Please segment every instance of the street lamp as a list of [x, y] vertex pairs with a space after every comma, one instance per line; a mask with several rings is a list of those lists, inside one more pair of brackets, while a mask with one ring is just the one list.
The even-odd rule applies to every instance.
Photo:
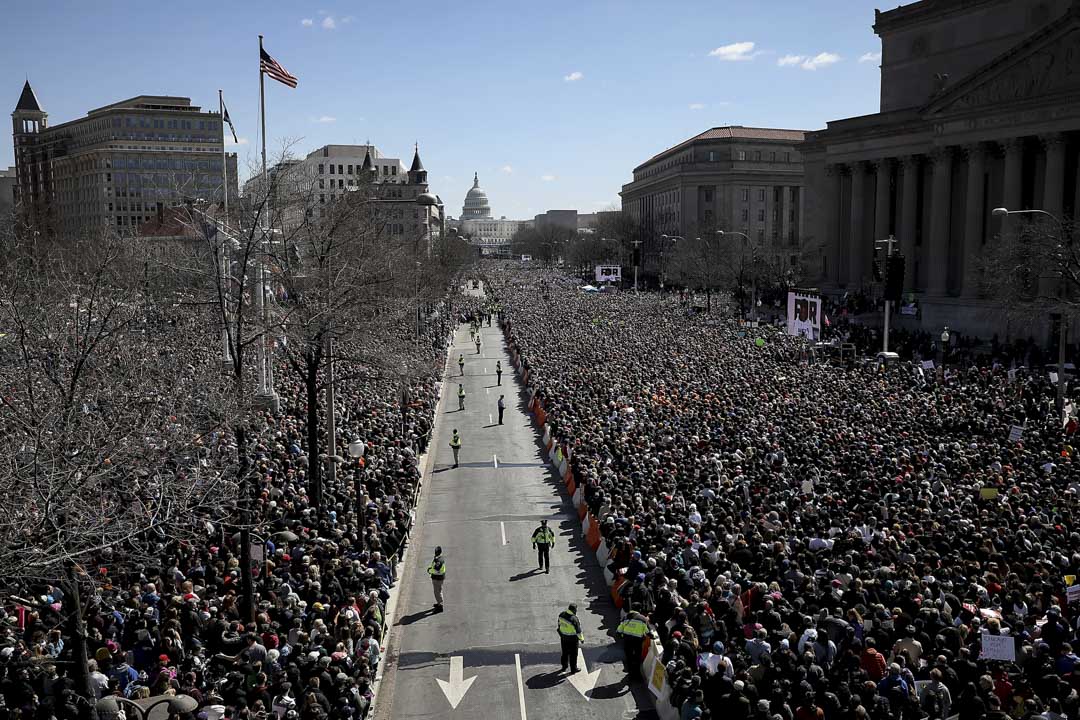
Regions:
[[[1060, 420], [1064, 411], [1064, 401], [1065, 379], [1064, 375], [1065, 353], [1067, 334], [1067, 325], [1065, 315], [1063, 311], [1059, 315], [1058, 359], [1055, 407]], [[1068, 242], [1064, 226], [1060, 218], [1049, 212], [1041, 209], [1021, 210], [1010, 210], [1004, 207], [997, 207], [992, 210], [992, 216], [1005, 218], [1011, 215], [1030, 214], [1048, 217], [1058, 229], [1057, 244], [1059, 249]], [[1058, 271], [1063, 285], [1064, 282], [1064, 271]]]
[[940, 335], [940, 345], [939, 349], [940, 355], [940, 362], [942, 377], [944, 380], [946, 349], [947, 345], [950, 339], [950, 334], [947, 324]]
[[[662, 242], [660, 252], [660, 276], [659, 281], [661, 293], [661, 298], [664, 287], [665, 272], [664, 259], [664, 244]], [[662, 234], [659, 239], [666, 242], [670, 241], [672, 245], [676, 244], [679, 240], [686, 240], [682, 236]]]
[[750, 245], [753, 253], [752, 258], [752, 269], [751, 273], [752, 287], [750, 319], [752, 323], [757, 321], [757, 282], [756, 263], [757, 245], [747, 234], [736, 231], [731, 231], [717, 230], [716, 233], [719, 236], [731, 235], [743, 238], [745, 244]]
[[[364, 495], [363, 480], [363, 473], [354, 471], [355, 485], [354, 491], [356, 498], [356, 510], [358, 518], [363, 518], [364, 509], [366, 505], [366, 499]], [[356, 460], [364, 456], [366, 451], [366, 445], [360, 438], [355, 438], [348, 443], [347, 452], [352, 459]]]

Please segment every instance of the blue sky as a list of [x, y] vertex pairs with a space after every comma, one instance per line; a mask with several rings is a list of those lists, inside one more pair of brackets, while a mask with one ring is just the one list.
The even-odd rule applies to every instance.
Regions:
[[[190, 96], [196, 104], [215, 109], [220, 86], [243, 143], [238, 149], [242, 166], [256, 160], [258, 119], [257, 34], [264, 33], [267, 50], [301, 81], [297, 90], [267, 81], [269, 153], [289, 139], [298, 155], [324, 144], [372, 141], [386, 154], [408, 161], [417, 140], [434, 189], [456, 216], [476, 170], [497, 214], [520, 219], [552, 208], [575, 208], [583, 212], [614, 206], [635, 164], [711, 126], [730, 124], [816, 129], [829, 120], [876, 112], [879, 92], [878, 39], [871, 30], [877, 0], [463, 0], [459, 2], [344, 0], [239, 2], [131, 3], [101, 0], [40, 0], [12, 4], [6, 9], [8, 31], [0, 50], [8, 107], [13, 108], [27, 74], [53, 125], [83, 115], [89, 109], [142, 93]], [[13, 163], [10, 140], [1, 145], [0, 165]]]

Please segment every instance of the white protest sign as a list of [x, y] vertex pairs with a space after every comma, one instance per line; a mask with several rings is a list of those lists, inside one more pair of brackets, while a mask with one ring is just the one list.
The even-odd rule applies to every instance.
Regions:
[[1058, 381], [1058, 376], [1056, 372], [1050, 372], [1049, 375], [1050, 382], [1056, 384]]
[[1017, 371], [1014, 369], [1010, 369], [1007, 374], [1008, 380], [1011, 383], [1016, 381]]
[[1074, 584], [1066, 589], [1067, 604], [1080, 603], [1080, 584]]
[[926, 370], [934, 370], [935, 365], [933, 360], [926, 360], [921, 362], [921, 367]]
[[1024, 428], [1022, 426], [1012, 425], [1010, 428], [1008, 439], [1009, 442], [1017, 442], [1021, 439], [1023, 432]]
[[992, 635], [988, 633], [983, 633], [981, 637], [982, 643], [982, 650], [981, 657], [985, 659], [1008, 661], [1015, 661], [1015, 644], [1013, 636]]

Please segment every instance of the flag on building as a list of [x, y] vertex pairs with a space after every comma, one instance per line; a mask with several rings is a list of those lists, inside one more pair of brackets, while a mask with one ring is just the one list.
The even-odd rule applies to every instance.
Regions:
[[292, 88], [296, 88], [298, 84], [298, 79], [287, 71], [284, 67], [269, 55], [265, 50], [260, 47], [260, 71], [275, 80]]
[[239, 143], [235, 129], [223, 100], [222, 101], [221, 106], [223, 122], [227, 123], [234, 138], [234, 143], [239, 144]]

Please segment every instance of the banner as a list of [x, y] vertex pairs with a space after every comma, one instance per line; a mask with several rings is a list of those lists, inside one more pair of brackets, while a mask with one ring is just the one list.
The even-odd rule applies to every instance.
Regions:
[[821, 324], [821, 302], [818, 296], [806, 293], [792, 291], [788, 293], [787, 308], [787, 334], [794, 336], [803, 336], [813, 341], [820, 340]]
[[621, 266], [603, 265], [595, 266], [595, 274], [596, 282], [621, 282]]

